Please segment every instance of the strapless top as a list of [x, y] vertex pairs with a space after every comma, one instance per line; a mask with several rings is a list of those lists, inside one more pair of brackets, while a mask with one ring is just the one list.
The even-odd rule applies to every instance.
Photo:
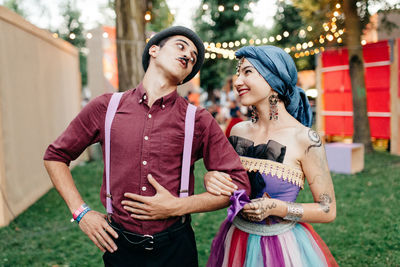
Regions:
[[254, 142], [245, 138], [237, 136], [230, 136], [229, 140], [241, 159], [242, 164], [247, 171], [251, 185], [250, 199], [262, 197], [266, 192], [269, 197], [291, 202], [295, 201], [300, 190], [303, 188], [305, 179], [304, 174], [302, 170], [283, 163], [287, 148], [280, 143], [270, 139], [267, 143], [254, 146]]

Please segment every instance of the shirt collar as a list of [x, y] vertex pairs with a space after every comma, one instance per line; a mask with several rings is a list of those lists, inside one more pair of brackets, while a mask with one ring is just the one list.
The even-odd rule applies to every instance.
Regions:
[[[156, 105], [158, 105], [164, 109], [164, 108], [170, 104], [174, 103], [174, 102], [178, 97], [179, 96], [176, 89], [174, 91], [158, 99], [153, 103]], [[136, 93], [138, 103], [146, 103], [146, 105], [148, 100], [147, 98], [147, 94], [145, 89], [144, 88], [142, 83], [141, 83], [137, 86], [136, 90], [137, 94]]]

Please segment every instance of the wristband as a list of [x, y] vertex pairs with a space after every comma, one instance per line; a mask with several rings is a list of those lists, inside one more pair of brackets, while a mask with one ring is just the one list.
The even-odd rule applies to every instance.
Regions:
[[89, 208], [89, 206], [85, 203], [81, 205], [72, 215], [73, 219], [72, 217], [71, 222], [75, 221], [80, 214], [87, 208]]
[[80, 220], [82, 219], [85, 214], [91, 210], [88, 206], [84, 211], [79, 214], [79, 215], [76, 219], [76, 220], [79, 225]]

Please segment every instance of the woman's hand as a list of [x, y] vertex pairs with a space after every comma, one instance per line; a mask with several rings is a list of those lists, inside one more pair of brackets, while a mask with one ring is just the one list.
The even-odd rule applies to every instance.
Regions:
[[242, 216], [250, 221], [254, 221], [259, 222], [267, 218], [268, 216], [273, 215], [272, 213], [273, 209], [277, 209], [277, 200], [266, 197], [262, 197], [262, 198], [253, 199], [250, 203], [246, 204], [241, 212]]
[[231, 196], [234, 191], [238, 189], [238, 188], [232, 181], [232, 180], [228, 174], [222, 172], [214, 171], [210, 171], [205, 174], [204, 179], [204, 184], [208, 192], [214, 195], [221, 195]]

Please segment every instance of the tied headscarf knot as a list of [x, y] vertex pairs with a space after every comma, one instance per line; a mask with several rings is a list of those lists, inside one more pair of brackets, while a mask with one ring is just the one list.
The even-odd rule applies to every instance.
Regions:
[[297, 71], [294, 63], [291, 57], [283, 50], [277, 47], [271, 46], [248, 46], [240, 49], [235, 53], [236, 57], [240, 58], [244, 57], [252, 64], [271, 87], [275, 91], [286, 100], [285, 107], [289, 114], [290, 114], [305, 126], [310, 127], [312, 123], [312, 112], [306, 94], [301, 88], [297, 86]]

